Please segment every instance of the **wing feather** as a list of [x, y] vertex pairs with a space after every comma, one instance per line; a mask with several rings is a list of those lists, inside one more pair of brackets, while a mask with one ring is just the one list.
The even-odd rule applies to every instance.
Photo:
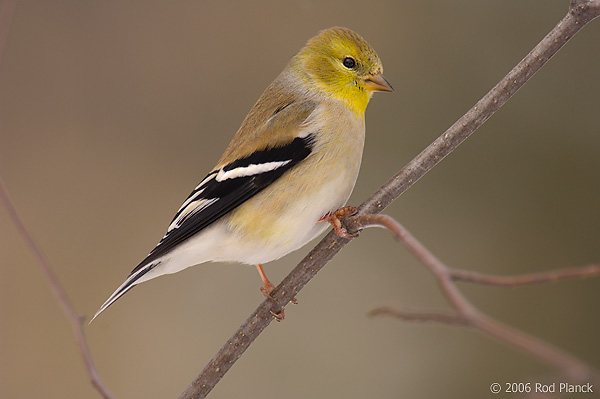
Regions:
[[[266, 123], [265, 128], [278, 129], [285, 139], [276, 145], [269, 146], [231, 161], [212, 171], [190, 194], [173, 219], [165, 236], [143, 261], [130, 273], [133, 274], [160, 258], [180, 244], [201, 231], [267, 187], [311, 154], [316, 132], [310, 132], [311, 126], [306, 122], [315, 107], [313, 103], [301, 103], [299, 104], [289, 104], [280, 109], [276, 109]], [[296, 118], [294, 125], [290, 125], [288, 112], [303, 118]]]

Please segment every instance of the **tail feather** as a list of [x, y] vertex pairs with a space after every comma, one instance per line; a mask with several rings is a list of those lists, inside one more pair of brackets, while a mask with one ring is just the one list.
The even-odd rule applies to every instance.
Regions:
[[105, 310], [117, 300], [132, 288], [139, 283], [139, 279], [155, 267], [159, 265], [161, 261], [151, 263], [140, 268], [136, 268], [135, 272], [129, 275], [129, 276], [115, 291], [104, 303], [96, 313], [90, 321], [90, 324]]

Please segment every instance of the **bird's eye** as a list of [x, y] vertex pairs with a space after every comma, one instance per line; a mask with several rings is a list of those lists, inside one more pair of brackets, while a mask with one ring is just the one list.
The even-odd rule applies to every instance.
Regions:
[[356, 65], [356, 61], [351, 57], [345, 57], [342, 62], [345, 68], [351, 69], [355, 67]]

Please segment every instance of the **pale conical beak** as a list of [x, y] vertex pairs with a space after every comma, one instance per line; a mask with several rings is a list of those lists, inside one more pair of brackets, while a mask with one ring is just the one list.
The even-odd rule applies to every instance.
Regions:
[[392, 92], [394, 91], [392, 87], [382, 74], [376, 74], [370, 76], [364, 80], [364, 86], [366, 90], [375, 92], [378, 91], [383, 91]]

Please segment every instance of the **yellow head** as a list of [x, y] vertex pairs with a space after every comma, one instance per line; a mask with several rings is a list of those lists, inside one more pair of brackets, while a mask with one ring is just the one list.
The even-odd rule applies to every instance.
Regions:
[[290, 67], [294, 72], [300, 75], [303, 82], [312, 88], [346, 102], [349, 107], [362, 115], [374, 91], [393, 91], [391, 86], [382, 75], [383, 69], [379, 57], [369, 44], [361, 36], [346, 28], [334, 27], [323, 31], [308, 41], [307, 45], [291, 60]]

